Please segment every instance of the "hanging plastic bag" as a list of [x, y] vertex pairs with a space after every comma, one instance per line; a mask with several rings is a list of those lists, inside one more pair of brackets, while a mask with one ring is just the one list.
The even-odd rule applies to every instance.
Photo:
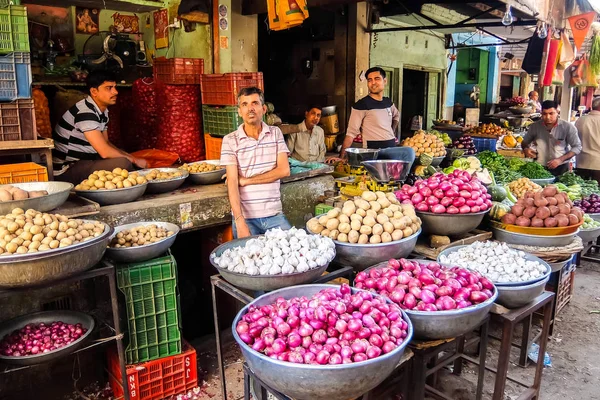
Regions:
[[561, 48], [561, 42], [560, 38], [555, 38], [553, 34], [550, 40], [548, 48], [545, 68], [543, 71], [543, 79], [541, 82], [540, 86], [552, 86], [552, 81], [559, 57]]
[[589, 63], [585, 54], [581, 58], [573, 62], [570, 67], [571, 79], [570, 77], [569, 87], [597, 87], [598, 85]]
[[558, 62], [557, 69], [564, 70], [574, 61], [575, 57], [574, 50], [564, 29], [561, 33], [561, 43], [562, 45]]
[[136, 157], [145, 159], [147, 162], [147, 168], [159, 168], [170, 167], [179, 160], [179, 155], [175, 153], [167, 151], [155, 149], [146, 149], [137, 151], [131, 154]]
[[545, 46], [546, 40], [539, 37], [537, 29], [533, 35], [530, 39], [522, 64], [522, 69], [526, 71], [529, 74], [539, 74], [542, 63], [542, 59]]

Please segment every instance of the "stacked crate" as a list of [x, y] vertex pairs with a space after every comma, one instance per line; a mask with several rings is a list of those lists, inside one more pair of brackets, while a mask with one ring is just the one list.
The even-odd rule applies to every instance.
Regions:
[[228, 134], [236, 130], [243, 121], [238, 113], [237, 102], [237, 95], [242, 88], [251, 87], [257, 87], [264, 90], [263, 75], [261, 72], [248, 72], [246, 73], [204, 74], [201, 80], [202, 107], [204, 131], [207, 159], [219, 159], [221, 150], [222, 138]]

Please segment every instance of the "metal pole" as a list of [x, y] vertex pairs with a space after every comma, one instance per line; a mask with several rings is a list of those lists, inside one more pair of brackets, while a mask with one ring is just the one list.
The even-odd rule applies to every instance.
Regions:
[[211, 289], [213, 304], [213, 314], [215, 329], [215, 334], [217, 350], [217, 354], [219, 370], [219, 376], [221, 383], [221, 387], [222, 399], [225, 400], [227, 399], [226, 385], [225, 378], [225, 369], [222, 352], [223, 353], [221, 340], [221, 336], [218, 315], [217, 297], [216, 293], [215, 282], [214, 277], [211, 277]]
[[108, 275], [112, 309], [114, 326], [116, 335], [117, 348], [121, 372], [121, 382], [123, 386], [124, 398], [126, 400], [130, 400], [129, 392], [129, 388], [127, 380], [127, 376], [125, 358], [125, 353], [123, 345], [123, 335], [120, 324], [118, 301], [115, 278], [115, 271], [113, 265], [112, 271]]

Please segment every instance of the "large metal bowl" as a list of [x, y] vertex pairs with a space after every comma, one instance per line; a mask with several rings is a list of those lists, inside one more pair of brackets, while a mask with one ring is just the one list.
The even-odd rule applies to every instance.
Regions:
[[42, 212], [50, 211], [62, 205], [67, 200], [69, 193], [73, 188], [72, 183], [54, 181], [52, 182], [39, 182], [17, 183], [10, 185], [26, 191], [38, 191], [45, 190], [49, 194], [41, 197], [19, 200], [0, 202], [0, 214], [10, 214], [14, 208], [20, 208], [24, 210], [33, 209]]
[[173, 244], [180, 229], [177, 225], [171, 223], [163, 222], [146, 221], [140, 222], [132, 223], [115, 227], [113, 233], [110, 238], [111, 241], [119, 232], [137, 227], [151, 225], [153, 224], [174, 232], [174, 235], [157, 242], [151, 243], [136, 247], [122, 247], [118, 248], [108, 247], [106, 250], [106, 256], [115, 261], [121, 263], [129, 263], [146, 261], [160, 256], [166, 252]]
[[[489, 312], [494, 302], [498, 296], [498, 288], [495, 288], [493, 296], [484, 302], [476, 305], [461, 309], [431, 312], [404, 310], [413, 324], [415, 338], [426, 339], [445, 339], [458, 337], [471, 331], [477, 327]], [[436, 261], [420, 259], [412, 259], [409, 261], [416, 261], [422, 264], [429, 264]], [[386, 267], [387, 263], [380, 263], [369, 268], [365, 271]]]
[[[204, 185], [213, 184], [221, 182], [223, 177], [227, 169], [223, 168], [208, 172], [196, 173], [189, 173], [189, 180], [194, 183]], [[220, 165], [220, 160], [206, 160], [193, 163], [189, 163], [188, 165], [192, 165], [204, 163], [215, 165]]]
[[552, 178], [534, 179], [529, 179], [533, 182], [541, 186], [544, 186], [550, 184], [554, 182], [556, 178], [554, 177], [550, 177]]
[[164, 193], [172, 191], [178, 188], [182, 185], [189, 175], [189, 172], [185, 170], [176, 168], [153, 168], [151, 169], [146, 169], [137, 171], [140, 176], [145, 176], [153, 170], [157, 170], [161, 172], [165, 172], [170, 173], [178, 172], [182, 173], [182, 176], [166, 180], [158, 180], [148, 181], [148, 185], [146, 193], [153, 194]]
[[[0, 288], [6, 288], [25, 287], [45, 284], [90, 269], [100, 261], [105, 252], [113, 230], [110, 226], [105, 224], [105, 230], [101, 235], [93, 239], [66, 247], [34, 253], [5, 256], [0, 256]], [[97, 221], [85, 221], [93, 223]]]
[[219, 272], [225, 280], [237, 287], [257, 291], [270, 291], [278, 289], [312, 282], [321, 276], [326, 270], [329, 264], [319, 267], [311, 269], [305, 272], [299, 272], [290, 274], [268, 275], [250, 275], [233, 272], [216, 265], [213, 258], [220, 256], [227, 249], [244, 246], [248, 240], [258, 238], [259, 236], [245, 237], [247, 238], [235, 239], [223, 244], [218, 247], [211, 253], [209, 258], [211, 263]]
[[126, 188], [107, 190], [75, 190], [75, 193], [80, 196], [96, 202], [103, 206], [126, 203], [134, 201], [141, 197], [146, 191], [148, 184], [144, 182], [144, 184], [137, 185]]
[[[233, 336], [239, 345], [246, 361], [254, 373], [264, 382], [272, 388], [296, 400], [346, 400], [358, 397], [379, 385], [396, 369], [407, 345], [411, 340], [413, 332], [411, 321], [407, 318], [406, 313], [402, 312], [402, 316], [408, 322], [408, 334], [402, 344], [392, 351], [379, 357], [362, 362], [346, 364], [321, 366], [317, 365], [296, 364], [272, 359], [263, 354], [253, 350], [241, 340], [235, 328], [250, 306], [261, 306], [274, 303], [276, 299], [282, 297], [286, 299], [303, 296], [309, 297], [321, 290], [339, 286], [333, 285], [315, 284], [290, 287], [278, 290], [261, 296], [245, 307], [238, 313], [232, 325]], [[359, 290], [352, 288], [353, 293]]]
[[67, 355], [73, 352], [82, 346], [91, 334], [95, 326], [95, 321], [90, 315], [80, 312], [68, 310], [51, 311], [39, 312], [18, 317], [3, 323], [0, 327], [0, 341], [6, 335], [21, 329], [30, 323], [37, 324], [41, 323], [50, 324], [56, 321], [61, 321], [68, 324], [75, 324], [80, 323], [88, 331], [78, 339], [70, 344], [50, 352], [34, 355], [16, 357], [0, 355], [0, 360], [7, 363], [19, 365], [33, 365], [47, 362]]
[[[540, 281], [545, 279], [549, 277], [552, 271], [551, 266], [547, 262], [540, 258], [526, 252], [524, 258], [528, 261], [535, 261], [541, 264], [546, 267], [546, 270], [542, 276], [530, 280], [519, 282], [493, 282], [497, 288], [504, 287], [529, 285]], [[439, 253], [437, 260], [440, 263], [442, 263], [442, 257], [447, 256], [452, 253], [458, 251], [462, 248], [468, 247], [470, 245], [461, 245], [457, 246], [453, 246], [446, 249]], [[464, 265], [458, 265], [461, 267], [466, 268]], [[450, 265], [449, 263], [445, 263], [443, 264]]]
[[580, 228], [578, 235], [582, 240], [583, 243], [586, 244], [592, 241], [595, 241], [600, 235], [600, 227], [596, 228], [588, 229], [584, 229]]
[[434, 167], [438, 167], [442, 162], [445, 158], [445, 156], [439, 156], [437, 157], [433, 157], [433, 159], [431, 165]]
[[526, 115], [535, 112], [535, 110], [531, 107], [525, 107], [511, 106], [513, 107], [509, 107], [509, 109], [513, 114], [522, 115]]
[[489, 211], [487, 210], [476, 213], [462, 214], [438, 214], [427, 212], [417, 211], [416, 214], [422, 221], [422, 227], [424, 232], [429, 234], [447, 236], [456, 236], [464, 234], [471, 231], [479, 226], [485, 216]]
[[[336, 247], [336, 256], [334, 260], [340, 265], [353, 267], [355, 271], [360, 271], [375, 264], [394, 258], [403, 258], [408, 256], [415, 248], [418, 237], [421, 232], [421, 228], [419, 231], [408, 237], [397, 241], [377, 244], [353, 244], [334, 240]], [[308, 227], [304, 228], [310, 233], [314, 233]]]
[[600, 221], [600, 213], [585, 213], [594, 220], [599, 221]]
[[348, 165], [355, 167], [360, 167], [364, 161], [369, 161], [376, 160], [378, 154], [378, 150], [374, 149], [352, 148], [347, 148], [346, 153], [348, 160]]
[[385, 183], [393, 181], [396, 182], [401, 182], [405, 180], [410, 170], [411, 162], [396, 160], [374, 160], [362, 162], [362, 164], [375, 181]]
[[492, 225], [491, 229], [496, 240], [510, 244], [516, 244], [529, 246], [548, 247], [557, 247], [566, 246], [570, 244], [575, 236], [579, 233], [579, 229], [572, 233], [564, 235], [548, 236], [533, 235], [511, 232]]
[[530, 285], [512, 286], [497, 286], [498, 292], [498, 297], [496, 302], [508, 308], [516, 308], [521, 307], [529, 303], [543, 292], [550, 277], [548, 275], [543, 279]]

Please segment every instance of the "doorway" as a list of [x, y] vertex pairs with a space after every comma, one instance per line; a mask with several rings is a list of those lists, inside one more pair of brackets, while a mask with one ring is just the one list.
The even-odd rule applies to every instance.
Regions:
[[426, 104], [427, 106], [426, 95], [428, 93], [427, 82], [427, 72], [405, 68], [403, 69], [401, 105], [401, 131], [404, 133], [410, 133], [410, 122], [414, 116], [419, 115], [423, 117], [424, 121], [423, 128], [426, 128]]

